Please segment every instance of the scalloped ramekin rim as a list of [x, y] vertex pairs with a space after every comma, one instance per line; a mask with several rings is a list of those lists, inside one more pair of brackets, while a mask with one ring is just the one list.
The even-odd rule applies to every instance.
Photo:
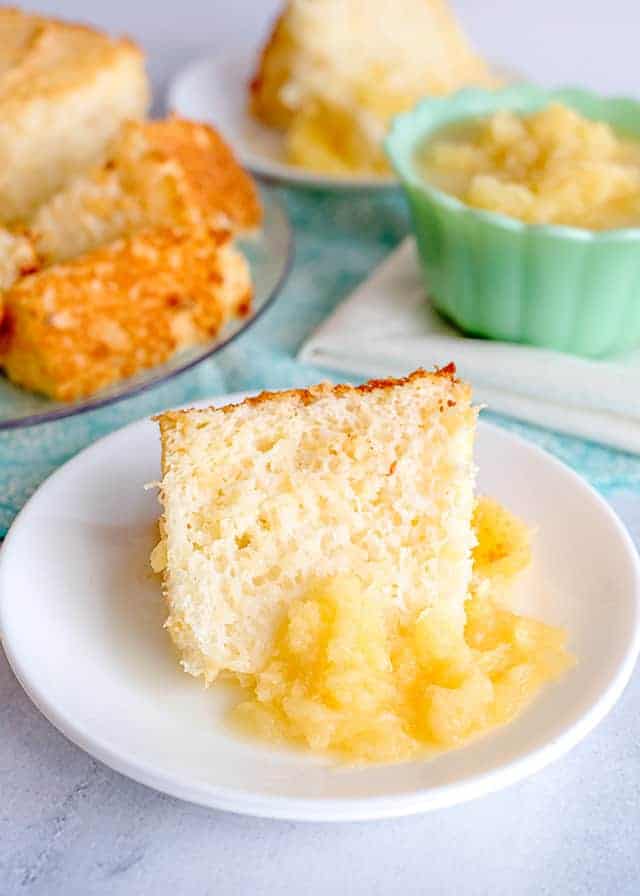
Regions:
[[[465, 213], [505, 230], [532, 233], [585, 242], [625, 242], [640, 241], [640, 226], [597, 230], [557, 224], [532, 224], [499, 212], [474, 207], [430, 184], [415, 168], [413, 159], [416, 147], [443, 124], [478, 116], [470, 107], [477, 101], [491, 97], [503, 98], [507, 104], [514, 99], [524, 98], [540, 101], [541, 105], [561, 99], [571, 106], [571, 101], [577, 100], [593, 104], [604, 110], [623, 105], [636, 112], [640, 128], [640, 101], [623, 95], [606, 96], [578, 87], [547, 89], [531, 84], [522, 83], [493, 90], [470, 87], [444, 97], [426, 97], [411, 109], [394, 118], [384, 143], [386, 153], [400, 182], [420, 191], [433, 202], [458, 214]], [[449, 115], [443, 120], [437, 113], [447, 110], [455, 113], [459, 108], [461, 115]], [[603, 120], [608, 120], [603, 110]], [[482, 114], [491, 114], [491, 109]]]

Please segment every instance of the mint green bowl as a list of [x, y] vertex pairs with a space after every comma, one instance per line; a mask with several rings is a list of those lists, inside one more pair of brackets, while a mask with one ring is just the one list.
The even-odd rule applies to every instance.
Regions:
[[467, 333], [494, 339], [527, 343], [590, 357], [600, 357], [628, 350], [640, 343], [640, 227], [599, 231], [552, 225], [531, 225], [504, 215], [474, 208], [426, 183], [416, 164], [416, 151], [436, 130], [454, 122], [488, 115], [505, 108], [528, 114], [556, 100], [593, 119], [604, 120], [629, 137], [640, 137], [640, 103], [624, 98], [606, 98], [578, 89], [545, 90], [525, 83], [499, 90], [466, 89], [448, 97], [427, 99], [395, 119], [384, 146], [408, 198], [425, 283], [435, 307]]

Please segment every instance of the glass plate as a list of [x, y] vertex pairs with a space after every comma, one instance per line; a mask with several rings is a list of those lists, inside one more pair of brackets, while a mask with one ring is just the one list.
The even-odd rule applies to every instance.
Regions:
[[13, 385], [0, 374], [0, 430], [22, 427], [75, 415], [125, 399], [161, 383], [192, 367], [220, 351], [238, 336], [250, 327], [271, 304], [280, 290], [289, 272], [293, 254], [293, 236], [286, 212], [273, 191], [262, 187], [260, 193], [264, 214], [263, 226], [257, 234], [237, 241], [249, 260], [254, 287], [253, 311], [245, 318], [231, 320], [215, 339], [179, 353], [163, 364], [140, 372], [136, 376], [113, 384], [90, 397], [73, 402], [56, 401]]

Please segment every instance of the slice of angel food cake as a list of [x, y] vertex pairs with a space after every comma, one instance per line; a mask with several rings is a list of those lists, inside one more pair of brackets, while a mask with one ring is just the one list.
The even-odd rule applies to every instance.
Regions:
[[261, 52], [249, 89], [249, 107], [252, 115], [262, 123], [282, 132], [287, 162], [313, 170], [335, 175], [390, 173], [382, 142], [391, 119], [427, 96], [447, 94], [472, 85], [489, 88], [499, 84], [489, 65], [475, 52], [446, 0], [290, 0], [282, 5], [282, 9]]
[[469, 386], [457, 379], [452, 365], [432, 373], [419, 369], [406, 378], [372, 381], [360, 386], [322, 384], [306, 389], [262, 394], [228, 407], [171, 412], [158, 416], [162, 447], [160, 542], [152, 554], [152, 568], [161, 573], [168, 612], [166, 626], [179, 651], [184, 670], [210, 684], [221, 674], [238, 678], [248, 695], [233, 711], [234, 725], [270, 741], [292, 742], [347, 762], [391, 762], [457, 746], [515, 717], [546, 682], [556, 678], [571, 664], [563, 632], [503, 609], [507, 587], [530, 562], [529, 528], [492, 500], [475, 498], [473, 452], [476, 417]]

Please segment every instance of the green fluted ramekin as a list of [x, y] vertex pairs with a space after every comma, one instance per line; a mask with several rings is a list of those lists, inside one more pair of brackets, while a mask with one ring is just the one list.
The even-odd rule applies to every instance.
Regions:
[[416, 151], [435, 131], [454, 122], [486, 116], [504, 108], [527, 114], [556, 101], [568, 105], [589, 118], [605, 121], [627, 136], [640, 138], [640, 103], [624, 98], [606, 98], [578, 89], [545, 90], [532, 85], [522, 84], [495, 91], [466, 89], [448, 97], [427, 99], [395, 119], [386, 141], [386, 151], [408, 197], [423, 274], [435, 307], [468, 333], [489, 338], [533, 344], [595, 358], [621, 352], [640, 344], [640, 227], [599, 231], [553, 225], [531, 225], [499, 213], [473, 208], [427, 183], [417, 166]]

